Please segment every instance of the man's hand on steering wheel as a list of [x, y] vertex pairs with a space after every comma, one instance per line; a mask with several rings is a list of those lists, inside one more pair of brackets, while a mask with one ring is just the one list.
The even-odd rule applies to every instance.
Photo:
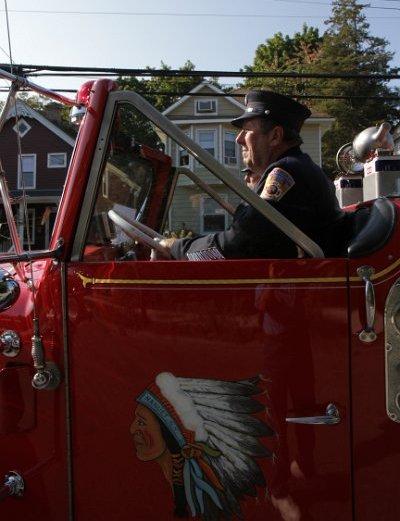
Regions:
[[[171, 257], [170, 250], [172, 246], [177, 239], [175, 238], [165, 238], [157, 242], [165, 249], [165, 252], [162, 252], [159, 250], [152, 249], [152, 253], [151, 256], [152, 260], [160, 260], [171, 259]], [[168, 255], [167, 257], [167, 253], [168, 251]]]

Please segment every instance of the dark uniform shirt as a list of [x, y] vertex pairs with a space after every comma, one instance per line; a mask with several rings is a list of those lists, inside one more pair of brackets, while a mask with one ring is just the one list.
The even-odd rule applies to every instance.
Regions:
[[[271, 204], [322, 248], [326, 256], [337, 256], [342, 254], [343, 246], [344, 228], [346, 224], [346, 216], [341, 210], [335, 195], [334, 186], [319, 166], [312, 161], [308, 154], [303, 153], [299, 147], [293, 147], [287, 151], [265, 171], [256, 188], [257, 193]], [[198, 237], [176, 240], [171, 249], [171, 254], [174, 259], [202, 260], [220, 258], [293, 258], [298, 256], [298, 251], [294, 243], [273, 224], [247, 203], [237, 206], [231, 227], [226, 231]]]

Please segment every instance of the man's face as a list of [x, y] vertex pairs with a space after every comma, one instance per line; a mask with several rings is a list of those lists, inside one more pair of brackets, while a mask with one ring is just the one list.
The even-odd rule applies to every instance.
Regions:
[[274, 134], [274, 129], [272, 129], [268, 132], [264, 134], [261, 128], [261, 122], [260, 118], [252, 118], [245, 122], [241, 130], [236, 139], [236, 141], [241, 147], [242, 158], [245, 165], [252, 171], [255, 176], [260, 176], [273, 160], [274, 153], [276, 146], [276, 140]]

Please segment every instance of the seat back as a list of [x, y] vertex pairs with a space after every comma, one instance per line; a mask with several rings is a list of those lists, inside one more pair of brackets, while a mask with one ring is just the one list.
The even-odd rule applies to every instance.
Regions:
[[389, 240], [395, 228], [396, 222], [396, 210], [395, 206], [391, 200], [386, 198], [378, 198], [370, 208], [362, 208], [353, 214], [353, 236], [348, 247], [348, 258], [354, 258], [366, 256], [382, 248]]

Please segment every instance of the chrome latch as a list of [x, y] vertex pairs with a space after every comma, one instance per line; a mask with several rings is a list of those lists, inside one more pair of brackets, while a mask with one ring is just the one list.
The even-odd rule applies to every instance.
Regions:
[[7, 357], [15, 357], [19, 354], [21, 345], [20, 338], [16, 332], [12, 330], [5, 330], [0, 336], [0, 349], [2, 350], [2, 354]]
[[366, 326], [359, 334], [359, 340], [366, 343], [370, 343], [376, 340], [377, 336], [376, 332], [374, 331], [375, 313], [376, 308], [375, 301], [375, 294], [374, 287], [371, 281], [372, 276], [375, 272], [374, 268], [370, 266], [362, 266], [357, 269], [357, 273], [361, 279], [365, 282], [365, 299], [366, 321]]
[[14, 471], [10, 471], [9, 473], [4, 476], [3, 486], [0, 490], [0, 500], [4, 499], [10, 496], [18, 497], [22, 497], [24, 493], [25, 488], [25, 484], [23, 478], [18, 472]]

